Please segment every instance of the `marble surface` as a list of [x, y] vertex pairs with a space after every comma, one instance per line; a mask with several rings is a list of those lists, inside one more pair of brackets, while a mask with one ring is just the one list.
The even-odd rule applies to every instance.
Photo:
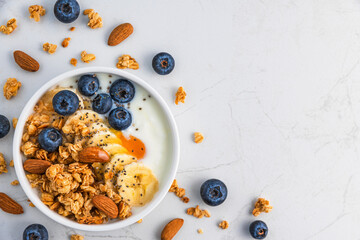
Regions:
[[[266, 221], [270, 229], [268, 239], [357, 239], [356, 230], [360, 223], [360, 171], [359, 143], [360, 103], [360, 0], [275, 0], [271, 1], [255, 0], [190, 0], [174, 1], [158, 0], [148, 1], [80, 0], [82, 8], [94, 8], [103, 17], [104, 27], [95, 31], [86, 27], [87, 17], [81, 15], [75, 24], [64, 25], [56, 21], [52, 13], [52, 1], [0, 0], [0, 24], [15, 16], [19, 22], [19, 28], [10, 36], [0, 35], [0, 86], [10, 77], [17, 77], [23, 84], [18, 96], [8, 102], [0, 95], [0, 113], [12, 118], [19, 115], [24, 104], [41, 85], [58, 74], [73, 69], [69, 62], [70, 58], [79, 56], [82, 49], [95, 54], [98, 59], [88, 65], [81, 63], [77, 66], [114, 66], [119, 55], [128, 53], [137, 59], [141, 67], [138, 71], [129, 70], [149, 82], [167, 101], [176, 119], [180, 132], [182, 152], [177, 178], [191, 200], [187, 205], [169, 193], [161, 204], [139, 224], [111, 232], [97, 233], [76, 231], [53, 222], [34, 208], [27, 207], [27, 199], [20, 186], [10, 186], [10, 182], [16, 179], [14, 169], [0, 176], [0, 191], [8, 193], [25, 207], [25, 214], [20, 216], [8, 215], [0, 211], [0, 239], [21, 239], [21, 233], [27, 225], [35, 222], [44, 224], [49, 230], [51, 239], [68, 239], [69, 234], [80, 233], [88, 240], [103, 239], [158, 239], [162, 228], [171, 218], [183, 217], [186, 223], [175, 239], [250, 239], [247, 229], [250, 222], [256, 219], [250, 214], [255, 199], [260, 196], [268, 198], [274, 207], [272, 212], [255, 218]], [[228, 186], [229, 196], [224, 204], [216, 208], [204, 206], [199, 195], [199, 186], [208, 178], [221, 178]], [[168, 51], [176, 58], [176, 69], [167, 77], [156, 75], [151, 68], [151, 59], [158, 51]], [[135, 29], [133, 36], [115, 48], [106, 46], [106, 38], [113, 27], [122, 22], [131, 22]], [[11, 54], [16, 49], [21, 49], [40, 60], [41, 68], [38, 73], [28, 73], [16, 67]], [[49, 12], [38, 24], [28, 18], [27, 7], [34, 3], [42, 3]], [[51, 57], [40, 49], [44, 42], [60, 43], [64, 37], [72, 37], [69, 48], [61, 48]], [[213, 213], [209, 219], [198, 219], [185, 215], [185, 209], [197, 204]], [[7, 137], [0, 140], [0, 150], [10, 161], [13, 130]], [[186, 104], [177, 106], [173, 103], [175, 90], [182, 85], [188, 93]], [[193, 131], [201, 131], [205, 136], [204, 143], [197, 145], [192, 142]], [[223, 218], [231, 223], [229, 229], [222, 230], [216, 226]], [[68, 32], [69, 26], [76, 26], [76, 31]], [[205, 233], [200, 235], [195, 231], [201, 227]]]

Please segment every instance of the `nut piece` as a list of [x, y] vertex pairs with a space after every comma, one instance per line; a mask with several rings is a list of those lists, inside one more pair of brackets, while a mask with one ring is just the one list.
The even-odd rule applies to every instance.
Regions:
[[47, 169], [51, 166], [51, 163], [45, 160], [31, 159], [29, 159], [25, 161], [23, 166], [26, 171], [33, 174], [41, 174], [45, 173]]
[[84, 240], [84, 237], [80, 235], [74, 234], [73, 236], [72, 234], [70, 240]]
[[32, 18], [37, 22], [41, 21], [40, 20], [40, 16], [44, 16], [46, 12], [44, 8], [42, 7], [44, 6], [38, 5], [33, 5], [29, 7], [30, 18]]
[[175, 105], [176, 104], [177, 106], [179, 102], [185, 103], [186, 92], [184, 91], [183, 87], [179, 87], [176, 93]]
[[5, 98], [8, 100], [9, 100], [13, 97], [16, 96], [18, 91], [21, 86], [21, 82], [17, 81], [17, 79], [15, 78], [8, 78], [6, 83], [5, 84], [3, 88]]
[[6, 26], [2, 25], [0, 27], [0, 32], [1, 32], [8, 35], [9, 34], [13, 32], [17, 27], [17, 20], [14, 18], [13, 18], [8, 21]]
[[15, 62], [23, 69], [27, 71], [34, 72], [38, 71], [40, 67], [39, 63], [34, 59], [27, 54], [21, 51], [17, 50], [18, 51], [14, 51], [13, 55], [14, 55]]
[[110, 157], [108, 153], [104, 150], [102, 148], [96, 147], [88, 147], [84, 149], [79, 153], [79, 162], [86, 163], [93, 163], [98, 162], [103, 163], [108, 162], [110, 161]]
[[108, 45], [111, 46], [115, 46], [119, 44], [127, 38], [133, 33], [133, 26], [129, 23], [125, 23], [116, 27], [111, 33], [108, 39]]
[[258, 198], [258, 199], [255, 204], [254, 209], [252, 213], [255, 217], [260, 215], [261, 212], [269, 213], [272, 209], [274, 207], [270, 206], [269, 201], [263, 198]]
[[176, 218], [169, 222], [164, 228], [161, 234], [161, 240], [169, 240], [173, 239], [173, 238], [181, 228], [183, 226], [184, 220], [179, 218]]
[[69, 44], [69, 40], [70, 42], [71, 38], [65, 38], [62, 43], [62, 47], [66, 48]]
[[97, 12], [96, 12], [92, 9], [85, 9], [83, 13], [84, 15], [88, 15], [89, 21], [87, 25], [91, 28], [93, 29], [100, 28], [103, 26], [102, 19]]
[[43, 45], [43, 49], [44, 51], [50, 53], [48, 54], [52, 54], [56, 52], [57, 46], [58, 45], [48, 43], [44, 43]]
[[220, 222], [218, 226], [223, 229], [227, 229], [229, 227], [229, 223], [228, 222], [224, 220], [223, 222], [222, 220], [221, 224]]
[[9, 197], [9, 196], [4, 193], [0, 192], [0, 208], [5, 212], [12, 214], [21, 214], [23, 213], [23, 209], [21, 205], [20, 205], [15, 201]]
[[94, 54], [89, 54], [85, 51], [82, 51], [81, 54], [81, 60], [86, 63], [90, 63], [88, 62], [95, 60], [96, 58]]
[[9, 172], [8, 171], [6, 167], [6, 162], [2, 153], [0, 153], [0, 174], [5, 173]]
[[195, 132], [194, 135], [194, 142], [197, 143], [197, 144], [202, 142], [204, 138], [205, 137], [201, 134], [203, 133], [197, 132]]
[[108, 217], [113, 219], [117, 217], [118, 215], [118, 208], [114, 202], [109, 198], [105, 196], [101, 195], [97, 195], [99, 196], [95, 196], [92, 200], [92, 202], [96, 208], [105, 213]]
[[116, 65], [117, 68], [122, 69], [129, 68], [135, 70], [139, 69], [139, 65], [136, 60], [129, 55], [122, 55], [122, 56], [118, 58], [118, 63]]
[[71, 64], [75, 67], [76, 67], [77, 63], [77, 59], [73, 58], [71, 58], [70, 63]]

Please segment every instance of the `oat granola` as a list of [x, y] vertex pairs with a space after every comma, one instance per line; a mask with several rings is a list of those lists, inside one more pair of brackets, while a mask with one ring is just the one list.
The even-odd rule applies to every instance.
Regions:
[[9, 164], [10, 167], [14, 167], [14, 163], [12, 159]]
[[14, 18], [10, 19], [7, 23], [5, 27], [5, 25], [1, 25], [0, 28], [0, 32], [1, 32], [8, 35], [9, 34], [11, 34], [17, 27], [17, 20]]
[[258, 199], [255, 204], [254, 209], [252, 213], [255, 217], [260, 215], [262, 212], [269, 213], [272, 209], [274, 207], [270, 206], [270, 205], [269, 201], [264, 198], [258, 198]]
[[92, 9], [87, 9], [85, 10], [84, 10], [83, 14], [88, 16], [89, 20], [88, 24], [87, 25], [91, 28], [93, 29], [100, 28], [103, 26], [102, 18], [99, 15], [99, 14]]
[[70, 240], [84, 240], [84, 237], [80, 235], [74, 234], [73, 236], [72, 234]]
[[203, 234], [203, 230], [201, 228], [196, 231], [200, 234]]
[[44, 43], [43, 45], [43, 49], [44, 51], [50, 53], [48, 54], [52, 54], [56, 52], [57, 46], [58, 45], [52, 44], [51, 44], [47, 42], [48, 43]]
[[81, 59], [83, 62], [88, 63], [96, 59], [95, 55], [93, 54], [89, 54], [85, 51], [82, 51], [81, 54]]
[[177, 91], [175, 96], [176, 96], [175, 103], [177, 106], [179, 102], [184, 103], [185, 103], [186, 93], [183, 88], [184, 87], [179, 87]]
[[77, 64], [77, 59], [73, 58], [71, 58], [70, 62], [71, 66], [72, 64], [75, 68]]
[[208, 217], [208, 218], [212, 216], [211, 215], [209, 211], [207, 210], [202, 210], [198, 207], [200, 206], [198, 204], [195, 208], [191, 207], [193, 208], [188, 208], [186, 212], [189, 215], [191, 215], [197, 218]]
[[17, 180], [15, 180], [11, 182], [11, 186], [12, 185], [14, 186], [19, 185], [19, 181]]
[[139, 65], [136, 60], [129, 55], [122, 55], [122, 56], [118, 58], [118, 63], [116, 65], [117, 68], [121, 69], [125, 69], [127, 68], [135, 70], [139, 69]]
[[202, 142], [204, 138], [205, 137], [201, 134], [203, 133], [197, 132], [195, 132], [194, 135], [194, 142], [197, 143], [197, 144]]
[[169, 192], [174, 192], [176, 196], [180, 198], [184, 203], [188, 203], [190, 199], [189, 198], [185, 196], [185, 189], [179, 187], [176, 179], [174, 179], [172, 184], [169, 190]]
[[20, 88], [22, 84], [15, 78], [8, 78], [6, 83], [5, 84], [3, 88], [5, 98], [8, 100], [9, 100], [13, 97], [17, 95], [18, 91]]
[[62, 43], [62, 47], [66, 48], [67, 46], [68, 48], [69, 42], [71, 39], [72, 38], [65, 38]]
[[6, 162], [2, 153], [0, 153], [0, 174], [5, 173], [9, 172], [8, 171], [6, 167]]
[[221, 224], [220, 222], [218, 226], [223, 229], [227, 229], [229, 227], [229, 223], [225, 220], [221, 222]]
[[15, 129], [17, 125], [18, 119], [17, 118], [13, 118], [12, 121], [13, 128]]
[[42, 7], [44, 6], [38, 5], [33, 5], [29, 7], [30, 18], [32, 18], [37, 22], [41, 21], [40, 20], [40, 16], [44, 16], [46, 12], [44, 8]]

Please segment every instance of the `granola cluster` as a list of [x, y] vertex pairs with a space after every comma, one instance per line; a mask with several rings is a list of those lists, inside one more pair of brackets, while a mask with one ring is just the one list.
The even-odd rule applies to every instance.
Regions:
[[81, 59], [83, 62], [88, 63], [96, 59], [95, 55], [93, 54], [89, 54], [85, 51], [82, 51], [81, 54]]
[[180, 103], [178, 102], [185, 103], [186, 93], [184, 89], [182, 88], [184, 87], [179, 87], [176, 93], [175, 98], [176, 96], [175, 100], [175, 104], [177, 105]]
[[202, 142], [204, 138], [203, 134], [199, 132], [195, 132], [194, 135], [194, 142], [197, 143], [197, 144]]
[[71, 66], [72, 64], [75, 68], [77, 64], [77, 59], [73, 58], [71, 58], [70, 62]]
[[263, 198], [258, 198], [258, 200], [256, 202], [252, 213], [255, 217], [260, 215], [260, 213], [265, 212], [265, 213], [269, 213], [272, 209], [274, 207], [270, 206], [270, 205], [269, 201]]
[[43, 45], [43, 49], [44, 51], [50, 53], [48, 54], [52, 54], [56, 52], [57, 46], [57, 45], [49, 43], [44, 43]]
[[40, 20], [40, 16], [44, 16], [46, 12], [44, 8], [42, 7], [44, 6], [38, 5], [31, 5], [28, 10], [29, 10], [30, 16], [30, 18], [32, 18], [37, 22], [41, 21]]
[[209, 211], [207, 210], [202, 210], [198, 207], [200, 206], [198, 204], [195, 208], [191, 207], [192, 208], [188, 208], [186, 213], [189, 215], [191, 215], [197, 218], [201, 218], [204, 217], [204, 216], [208, 218], [212, 216], [211, 215]]
[[15, 78], [8, 78], [6, 83], [5, 84], [3, 88], [5, 98], [8, 100], [10, 100], [12, 97], [16, 96], [18, 91], [22, 84]]
[[99, 14], [92, 9], [87, 9], [85, 10], [84, 10], [83, 14], [88, 16], [89, 20], [88, 24], [87, 25], [91, 28], [93, 29], [100, 28], [103, 26], [102, 18], [99, 15]]
[[0, 174], [5, 173], [9, 172], [8, 171], [6, 167], [6, 162], [2, 153], [0, 153]]
[[184, 203], [188, 203], [190, 199], [189, 198], [185, 196], [185, 189], [179, 187], [176, 179], [175, 178], [169, 190], [169, 192], [174, 192], [176, 196], [180, 198]]
[[227, 229], [229, 227], [229, 223], [225, 220], [219, 223], [219, 227], [223, 229]]
[[14, 18], [10, 19], [7, 23], [5, 27], [5, 25], [1, 25], [0, 28], [0, 32], [1, 32], [8, 35], [9, 34], [11, 34], [17, 27], [17, 20]]
[[72, 234], [70, 240], [84, 240], [84, 237], [83, 236], [74, 234], [73, 236]]
[[122, 56], [118, 58], [118, 63], [116, 65], [117, 68], [121, 69], [125, 69], [127, 68], [135, 70], [139, 69], [139, 65], [136, 60], [129, 55], [122, 55]]
[[67, 46], [68, 48], [69, 42], [71, 39], [72, 38], [65, 38], [62, 43], [62, 47], [66, 48]]

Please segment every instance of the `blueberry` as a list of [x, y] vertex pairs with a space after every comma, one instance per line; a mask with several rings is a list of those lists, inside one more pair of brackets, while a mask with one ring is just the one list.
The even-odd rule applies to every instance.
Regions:
[[152, 61], [152, 66], [156, 73], [160, 74], [161, 75], [166, 75], [170, 73], [171, 73], [175, 66], [175, 61], [173, 57], [168, 53], [164, 52], [161, 52], [154, 56], [153, 60]]
[[135, 92], [135, 88], [133, 84], [129, 81], [125, 79], [118, 79], [111, 85], [110, 90], [110, 94], [113, 100], [117, 101], [119, 103], [125, 103], [129, 102], [134, 98]]
[[80, 7], [77, 1], [75, 0], [59, 0], [55, 3], [54, 8], [54, 13], [57, 19], [60, 21], [64, 23], [70, 23], [75, 21], [78, 17], [80, 13]]
[[0, 115], [0, 138], [3, 138], [4, 137], [9, 133], [10, 129], [10, 124], [9, 120], [5, 117], [6, 116]]
[[105, 93], [100, 93], [102, 94], [98, 94], [93, 100], [92, 103], [92, 107], [94, 111], [100, 114], [104, 114], [111, 110], [112, 104], [112, 100], [110, 96], [109, 95]]
[[114, 109], [110, 112], [108, 119], [110, 126], [116, 130], [124, 130], [130, 126], [132, 122], [132, 117], [130, 112], [124, 108], [123, 107], [119, 107]]
[[41, 131], [38, 137], [38, 141], [42, 149], [43, 149], [49, 152], [53, 152], [57, 150], [58, 148], [62, 143], [62, 136], [60, 132], [57, 129], [53, 128], [46, 128]]
[[200, 189], [200, 193], [201, 197], [205, 203], [211, 206], [217, 206], [221, 204], [226, 200], [227, 196], [227, 188], [225, 184], [221, 181], [217, 179], [209, 179], [202, 184]]
[[23, 235], [23, 240], [47, 240], [49, 239], [47, 230], [43, 225], [39, 224], [34, 224], [30, 225], [24, 230]]
[[85, 75], [81, 76], [78, 82], [78, 89], [82, 95], [87, 96], [91, 96], [95, 94], [98, 91], [99, 87], [99, 81], [96, 75], [92, 75], [88, 74], [89, 75]]
[[256, 239], [262, 239], [266, 238], [268, 232], [268, 228], [266, 224], [262, 221], [259, 220], [252, 222], [249, 227], [249, 230], [252, 237]]
[[74, 92], [67, 90], [63, 90], [59, 92], [53, 97], [52, 103], [54, 109], [58, 114], [66, 116], [75, 113], [79, 106], [79, 101], [78, 97]]

